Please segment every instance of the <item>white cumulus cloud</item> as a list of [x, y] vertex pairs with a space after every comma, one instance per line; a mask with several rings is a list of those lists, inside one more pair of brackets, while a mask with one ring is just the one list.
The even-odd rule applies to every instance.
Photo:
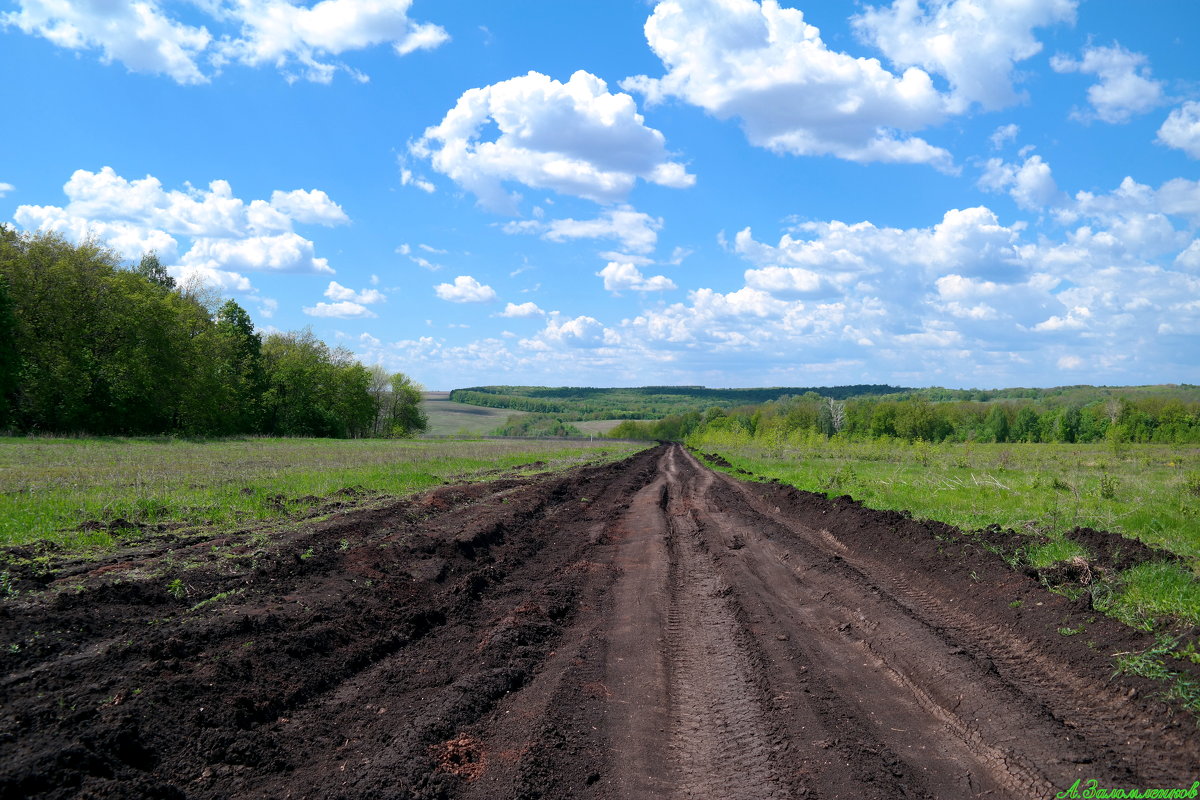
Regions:
[[570, 218], [551, 220], [525, 220], [506, 223], [502, 229], [507, 233], [540, 233], [543, 238], [557, 243], [577, 239], [608, 239], [618, 241], [624, 249], [634, 253], [646, 253], [652, 251], [657, 243], [657, 236], [663, 225], [663, 220], [638, 211], [627, 205], [604, 210], [596, 219], [578, 220]]
[[375, 289], [367, 289], [357, 292], [332, 280], [323, 295], [335, 301], [347, 301], [359, 304], [367, 305], [386, 301], [386, 296], [381, 292]]
[[1074, 20], [1077, 0], [934, 0], [923, 2], [916, 0], [896, 0], [890, 6], [867, 9], [853, 20], [856, 31], [866, 41], [876, 46], [899, 68], [919, 67], [946, 78], [951, 87], [951, 106], [955, 112], [964, 111], [973, 102], [987, 109], [995, 109], [1011, 105], [1021, 98], [1011, 85], [1015, 63], [1031, 58], [1042, 50], [1042, 45], [1033, 34], [1033, 29]]
[[81, 169], [74, 172], [63, 187], [68, 201], [64, 206], [20, 205], [13, 219], [25, 229], [54, 231], [77, 241], [96, 235], [125, 258], [132, 260], [153, 249], [163, 262], [181, 275], [201, 275], [216, 286], [248, 292], [248, 281], [240, 274], [245, 271], [308, 273], [333, 273], [327, 259], [316, 255], [314, 242], [294, 232], [293, 223], [343, 224], [349, 218], [322, 190], [275, 191], [270, 202], [259, 199], [247, 201], [237, 197], [226, 180], [213, 180], [205, 191], [186, 184], [184, 190], [166, 189], [154, 175], [130, 181], [107, 166], [96, 172]]
[[544, 315], [546, 313], [533, 302], [528, 302], [516, 304], [509, 302], [499, 316], [513, 318], [526, 318]]
[[607, 291], [614, 292], [630, 291], [645, 292], [670, 290], [676, 288], [675, 283], [667, 277], [660, 275], [645, 277], [635, 265], [631, 263], [610, 262], [596, 275], [603, 278], [604, 287]]
[[9, 192], [13, 191], [15, 188], [11, 183], [0, 182], [0, 198], [4, 197]]
[[398, 56], [419, 50], [435, 48], [450, 39], [446, 31], [437, 25], [415, 22], [407, 16], [412, 0], [323, 0], [309, 7], [282, 0], [237, 0], [231, 15], [241, 27], [238, 37], [220, 42], [217, 48], [221, 57], [252, 66], [268, 64], [281, 68], [292, 79], [299, 77], [315, 82], [328, 83], [339, 69], [349, 69], [329, 57], [388, 43]]
[[472, 276], [457, 276], [452, 283], [443, 283], [435, 286], [435, 293], [441, 299], [458, 303], [483, 302], [490, 302], [498, 299], [497, 294], [492, 287], [482, 284]]
[[297, 222], [308, 224], [318, 224], [328, 226], [333, 226], [350, 222], [342, 207], [331, 200], [325, 191], [319, 190], [294, 190], [287, 193], [277, 190], [272, 193], [270, 204], [274, 208]]
[[188, 5], [192, 16], [203, 15], [203, 24], [189, 25], [171, 14], [170, 4], [154, 0], [17, 0], [17, 9], [0, 15], [0, 24], [41, 37], [59, 47], [76, 51], [98, 50], [103, 63], [121, 62], [129, 71], [165, 75], [181, 84], [204, 84], [230, 62], [248, 66], [271, 65], [281, 70], [289, 81], [299, 79], [328, 83], [340, 69], [363, 81], [366, 76], [330, 57], [389, 43], [398, 55], [437, 47], [450, 38], [438, 25], [413, 21], [407, 14], [413, 0], [322, 0], [310, 6], [281, 0], [233, 0], [229, 2], [199, 2]]
[[641, 75], [623, 80], [623, 88], [639, 91], [652, 103], [676, 96], [722, 119], [738, 117], [751, 143], [777, 152], [804, 155], [828, 155], [859, 162], [925, 163], [947, 172], [954, 169], [949, 152], [901, 132], [917, 130], [941, 121], [948, 111], [946, 100], [934, 87], [928, 73], [913, 67], [898, 76], [884, 69], [877, 59], [859, 58], [830, 49], [799, 9], [783, 8], [774, 0], [665, 0], [657, 5], [645, 26], [646, 40], [668, 70], [660, 79]]
[[303, 312], [307, 315], [315, 317], [328, 318], [355, 319], [373, 318], [378, 316], [364, 305], [350, 301], [341, 301], [332, 303], [318, 302], [315, 306], [303, 308]]
[[513, 210], [516, 202], [504, 187], [506, 181], [606, 203], [621, 201], [639, 179], [679, 189], [694, 184], [694, 177], [666, 151], [664, 135], [646, 125], [629, 94], [609, 92], [605, 81], [581, 69], [565, 83], [536, 72], [465, 92], [438, 125], [428, 128], [421, 139], [412, 145], [413, 155], [430, 158], [431, 166], [477, 196], [482, 204], [495, 210]]
[[1170, 147], [1182, 150], [1191, 158], [1200, 159], [1200, 102], [1188, 101], [1172, 111], [1159, 129], [1157, 135], [1158, 141]]
[[1074, 113], [1075, 117], [1085, 121], [1094, 117], [1109, 123], [1126, 123], [1132, 116], [1150, 111], [1164, 103], [1162, 83], [1152, 79], [1147, 56], [1127, 50], [1117, 42], [1111, 47], [1087, 47], [1079, 61], [1060, 55], [1051, 59], [1051, 67], [1059, 73], [1076, 72], [1096, 75], [1100, 81], [1088, 88], [1087, 95], [1093, 111], [1089, 113]]
[[988, 191], [1000, 192], [1007, 191], [1021, 208], [1034, 211], [1058, 204], [1064, 199], [1058, 188], [1049, 165], [1038, 155], [1032, 155], [1019, 165], [1006, 162], [998, 158], [989, 159], [986, 163], [984, 172], [978, 182], [979, 187]]
[[151, 0], [136, 2], [129, 0], [80, 0], [74, 3], [51, 0], [18, 0], [18, 10], [0, 15], [0, 23], [43, 38], [55, 45], [70, 50], [99, 50], [104, 63], [118, 61], [131, 71], [165, 75], [182, 84], [208, 83], [209, 77], [201, 70], [201, 59], [214, 38], [206, 28], [187, 25], [170, 18], [158, 2]]

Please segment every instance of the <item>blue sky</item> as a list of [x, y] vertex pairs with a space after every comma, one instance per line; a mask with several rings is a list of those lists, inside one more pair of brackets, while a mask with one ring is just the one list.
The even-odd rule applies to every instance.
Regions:
[[22, 228], [101, 237], [130, 261], [153, 248], [181, 280], [205, 283], [246, 306], [262, 330], [312, 328], [323, 338], [437, 389], [479, 384], [772, 386], [883, 383], [961, 387], [1200, 382], [1200, 7], [1189, 0], [1137, 4], [1066, 0], [903, 0], [854, 3], [710, 0], [433, 3], [420, 0], [194, 0], [190, 2], [0, 0], [0, 73], [5, 74], [7, 122], [0, 128], [0, 218]]

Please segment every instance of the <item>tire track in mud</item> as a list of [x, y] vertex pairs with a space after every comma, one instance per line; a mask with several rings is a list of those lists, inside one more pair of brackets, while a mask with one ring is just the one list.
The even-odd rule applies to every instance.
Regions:
[[[1108, 653], [1146, 639], [1108, 622], [1090, 627], [1099, 647], [1068, 652], [1053, 626], [1074, 607], [986, 555], [948, 561], [914, 530], [890, 528], [885, 514], [863, 511], [851, 525], [834, 502], [763, 484], [746, 484], [708, 470], [674, 444], [644, 452], [621, 463], [489, 486], [446, 487], [392, 506], [347, 513], [286, 532], [253, 570], [238, 572], [216, 555], [187, 573], [199, 596], [231, 595], [200, 613], [163, 592], [163, 548], [151, 542], [141, 560], [126, 553], [87, 572], [88, 595], [59, 592], [0, 603], [0, 641], [32, 641], [37, 645], [12, 656], [0, 681], [0, 798], [410, 797], [415, 798], [745, 798], [1052, 797], [1081, 777], [1110, 786], [1188, 786], [1200, 770], [1200, 736], [1191, 720], [1171, 719], [1144, 680], [1112, 677]], [[189, 560], [238, 544], [226, 538], [189, 544]], [[1008, 606], [1013, 591], [1028, 601], [1020, 615]]]
[[[669, 605], [664, 651], [667, 664], [667, 700], [671, 711], [669, 753], [676, 766], [672, 795], [685, 798], [759, 798], [771, 800], [788, 796], [776, 773], [772, 754], [781, 748], [782, 739], [762, 707], [751, 660], [741, 644], [740, 627], [727, 599], [731, 590], [701, 546], [700, 533], [687, 497], [671, 498], [671, 490], [680, 486], [668, 484], [667, 520]], [[677, 449], [669, 453], [668, 475], [674, 475]]]

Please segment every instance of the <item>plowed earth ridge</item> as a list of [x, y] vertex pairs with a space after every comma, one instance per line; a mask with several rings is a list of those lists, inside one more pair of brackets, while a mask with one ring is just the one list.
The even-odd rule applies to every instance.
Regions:
[[0, 603], [0, 644], [11, 643], [0, 682], [0, 797], [61, 798], [409, 798], [745, 798], [1050, 797], [1083, 778], [1118, 787], [1190, 786], [1200, 770], [1200, 739], [1194, 719], [1156, 697], [1161, 687], [1140, 678], [1113, 675], [1112, 654], [1147, 647], [1153, 640], [1057, 595], [941, 526], [711, 472], [678, 445], [664, 445], [619, 463], [537, 478], [445, 487], [415, 498], [274, 531], [134, 545], [104, 561], [61, 564], [45, 588]]

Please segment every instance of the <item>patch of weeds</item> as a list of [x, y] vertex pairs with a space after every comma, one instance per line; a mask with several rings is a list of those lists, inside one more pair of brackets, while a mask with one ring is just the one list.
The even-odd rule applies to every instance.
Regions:
[[15, 597], [20, 594], [20, 590], [16, 589], [13, 583], [11, 575], [7, 570], [0, 574], [0, 596], [5, 597]]
[[211, 605], [231, 597], [239, 595], [243, 593], [244, 589], [237, 589], [219, 593], [197, 603], [190, 608], [188, 612], [194, 612]]
[[1019, 608], [1023, 606], [1023, 601], [1018, 599], [1013, 601], [1009, 603], [1009, 606], [1013, 608]]
[[1089, 554], [1081, 545], [1069, 539], [1059, 538], [1043, 544], [1029, 548], [1026, 554], [1029, 565], [1036, 569], [1045, 569], [1058, 563], [1078, 558], [1086, 560]]
[[830, 493], [846, 491], [857, 481], [858, 477], [852, 466], [848, 464], [843, 464], [821, 483], [821, 490]]
[[1175, 649], [1171, 654], [1176, 660], [1186, 660], [1196, 664], [1200, 664], [1200, 652], [1197, 652], [1197, 645], [1195, 640], [1189, 642], [1185, 647]]
[[181, 599], [185, 598], [188, 592], [181, 578], [174, 578], [166, 587], [167, 592], [177, 599]]
[[1194, 496], [1200, 497], [1200, 472], [1190, 472], [1184, 477], [1183, 486], [1183, 491], [1187, 494]]
[[350, 542], [347, 538], [343, 538], [339, 541], [338, 550], [344, 551], [348, 550], [350, 546]]
[[[1169, 636], [1158, 636], [1153, 646], [1144, 651], [1119, 653], [1115, 654], [1116, 668], [1115, 674], [1128, 674], [1162, 682], [1167, 685], [1161, 695], [1166, 699], [1178, 702], [1194, 715], [1200, 716], [1200, 682], [1188, 675], [1173, 672], [1164, 665], [1165, 657], [1173, 656], [1180, 639]], [[1200, 726], [1200, 718], [1196, 722]]]
[[1065, 626], [1058, 628], [1058, 633], [1063, 636], [1067, 636], [1067, 637], [1076, 635], [1085, 631], [1085, 629], [1082, 625], [1076, 628]]
[[1100, 499], [1111, 500], [1115, 499], [1118, 484], [1118, 480], [1105, 471], [1101, 473], [1099, 480], [1098, 492]]
[[300, 554], [299, 557], [302, 560], [307, 560], [311, 558], [315, 555], [314, 547], [310, 546], [307, 550]]
[[1200, 626], [1200, 582], [1187, 570], [1180, 565], [1163, 562], [1149, 562], [1132, 567], [1121, 574], [1122, 589], [1113, 599], [1107, 612], [1129, 625], [1149, 631], [1162, 621], [1176, 619]]
[[1057, 491], [1072, 492], [1073, 494], [1076, 488], [1069, 483], [1056, 476], [1055, 475], [1050, 484], [1051, 488]]

